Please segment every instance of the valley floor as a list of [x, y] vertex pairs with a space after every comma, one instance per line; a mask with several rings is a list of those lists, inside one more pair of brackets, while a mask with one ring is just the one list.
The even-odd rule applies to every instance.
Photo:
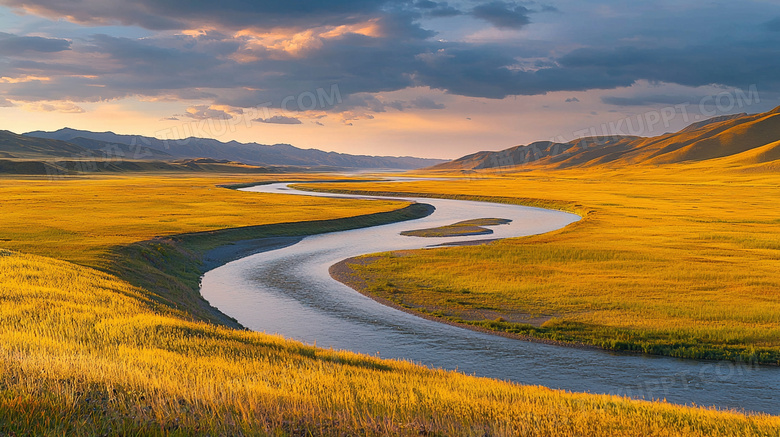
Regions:
[[[197, 297], [197, 279], [203, 267], [200, 260], [205, 251], [231, 241], [269, 236], [290, 236], [408, 218], [422, 212], [407, 210], [404, 203], [247, 194], [216, 187], [223, 183], [249, 182], [246, 177], [144, 177], [2, 180], [3, 211], [0, 228], [0, 266], [0, 435], [486, 435], [571, 436], [576, 435], [639, 436], [779, 435], [780, 418], [694, 408], [601, 395], [574, 394], [433, 370], [407, 363], [320, 349], [269, 335], [230, 328]], [[559, 245], [602, 227], [612, 211], [583, 195], [589, 211], [586, 222], [556, 234], [502, 243], [526, 257], [524, 247], [552, 240], [553, 251], [536, 257], [542, 270], [558, 256], [568, 261], [590, 261], [596, 269], [616, 259], [618, 267], [643, 258], [628, 241], [615, 257], [596, 256], [582, 248], [563, 250]], [[775, 267], [765, 234], [752, 232], [753, 238], [704, 238], [725, 245], [751, 244], [768, 259], [755, 269]], [[748, 219], [771, 222], [753, 226], [771, 232], [775, 222], [766, 211]], [[615, 208], [637, 230], [646, 219], [629, 220], [634, 210], [629, 206]], [[662, 249], [654, 266], [661, 266], [667, 249]], [[317, 224], [292, 222], [317, 219]], [[555, 192], [538, 197], [556, 199]], [[482, 190], [497, 186], [485, 181]], [[434, 264], [441, 258], [425, 257]]]

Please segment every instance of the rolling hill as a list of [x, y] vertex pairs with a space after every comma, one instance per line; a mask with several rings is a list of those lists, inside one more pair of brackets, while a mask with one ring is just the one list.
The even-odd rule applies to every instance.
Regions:
[[136, 135], [121, 135], [110, 132], [95, 132], [65, 128], [52, 132], [36, 131], [22, 134], [27, 137], [61, 140], [91, 148], [95, 145], [117, 144], [142, 150], [150, 149], [167, 154], [176, 159], [209, 158], [219, 160], [237, 161], [253, 165], [302, 166], [324, 166], [344, 168], [384, 169], [414, 169], [446, 162], [442, 160], [407, 157], [354, 155], [310, 149], [302, 149], [286, 144], [265, 145], [256, 143], [242, 143], [235, 141], [223, 142], [213, 139], [193, 137], [181, 140], [166, 140]]
[[752, 164], [763, 164], [780, 159], [779, 147], [777, 143], [780, 139], [780, 107], [768, 112], [750, 115], [740, 114], [717, 117], [692, 124], [678, 132], [654, 137], [621, 136], [584, 138], [564, 143], [544, 141], [514, 147], [497, 152], [485, 151], [465, 156], [458, 159], [431, 167], [432, 170], [471, 170], [520, 167], [557, 169], [594, 167], [599, 166], [618, 167], [630, 165], [655, 165], [703, 161], [733, 157], [731, 163]]

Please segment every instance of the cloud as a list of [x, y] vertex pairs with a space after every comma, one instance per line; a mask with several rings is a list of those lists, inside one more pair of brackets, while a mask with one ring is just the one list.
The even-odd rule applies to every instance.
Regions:
[[495, 26], [499, 28], [518, 29], [530, 23], [528, 15], [532, 12], [525, 7], [513, 2], [496, 1], [492, 1], [488, 3], [481, 4], [473, 8], [472, 15], [477, 18], [487, 21]]
[[424, 16], [435, 18], [444, 17], [449, 17], [461, 15], [463, 12], [445, 2], [436, 2], [428, 0], [420, 0], [415, 3], [415, 6], [420, 9]]
[[[410, 101], [400, 100], [382, 100], [374, 95], [363, 93], [350, 95], [344, 99], [341, 104], [334, 106], [330, 111], [340, 112], [344, 112], [348, 111], [357, 113], [360, 112], [362, 116], [367, 112], [381, 113], [391, 109], [402, 111], [413, 108], [420, 109], [444, 109], [445, 105], [436, 102], [430, 98], [423, 96], [419, 96]], [[355, 119], [362, 118], [355, 115]]]
[[49, 112], [72, 113], [82, 113], [87, 112], [82, 108], [72, 103], [68, 102], [36, 102], [32, 103], [29, 103], [24, 106], [27, 110], [39, 112]]
[[[572, 92], [627, 87], [642, 79], [654, 83], [674, 83], [693, 87], [714, 84], [744, 88], [757, 83], [762, 94], [780, 91], [780, 45], [774, 32], [745, 32], [724, 40], [714, 33], [717, 26], [692, 23], [690, 29], [677, 25], [702, 11], [681, 11], [675, 22], [667, 25], [656, 20], [621, 17], [620, 22], [610, 22], [593, 11], [575, 19], [563, 13], [545, 17], [570, 31], [549, 33], [560, 40], [542, 41], [516, 36], [487, 40], [457, 38], [439, 42], [421, 23], [429, 24], [434, 16], [469, 14], [501, 28], [516, 29], [528, 25], [530, 14], [546, 10], [539, 2], [485, 1], [477, 3], [406, 0], [252, 2], [229, 0], [220, 3], [195, 2], [173, 13], [174, 2], [101, 0], [60, 1], [50, 0], [0, 0], [2, 4], [25, 6], [27, 11], [89, 24], [136, 24], [152, 29], [185, 29], [180, 31], [149, 32], [144, 38], [90, 35], [81, 29], [71, 40], [0, 34], [0, 66], [6, 78], [45, 77], [49, 80], [3, 82], [2, 96], [15, 102], [53, 101], [96, 102], [135, 96], [150, 99], [210, 102], [182, 117], [233, 117], [230, 108], [250, 108], [268, 103], [276, 109], [288, 98], [286, 110], [307, 109], [311, 94], [317, 98], [314, 112], [352, 111], [365, 113], [441, 108], [441, 103], [419, 100], [407, 101], [383, 98], [384, 93], [422, 86], [455, 95], [495, 99], [516, 95], [537, 95], [558, 91]], [[319, 99], [321, 89], [328, 93], [335, 84], [341, 94], [336, 102]], [[624, 99], [648, 99], [648, 95], [603, 100], [611, 104], [634, 104]], [[435, 20], [442, 31], [450, 24], [473, 19]], [[74, 27], [69, 24], [50, 34], [65, 35]], [[116, 31], [127, 36], [138, 30]], [[585, 25], [599, 32], [582, 32]], [[775, 17], [775, 12], [758, 15], [753, 16]], [[488, 28], [491, 34], [506, 35]]]
[[198, 120], [215, 119], [221, 119], [225, 120], [233, 118], [233, 115], [222, 109], [215, 108], [208, 105], [195, 105], [187, 108], [185, 113], [180, 115], [182, 116]]
[[764, 22], [765, 29], [766, 28], [771, 31], [776, 32], [780, 32], [780, 17], [777, 17], [765, 23]]
[[644, 106], [657, 104], [674, 105], [685, 103], [699, 102], [704, 96], [695, 97], [693, 96], [671, 95], [639, 95], [629, 97], [607, 96], [602, 97], [601, 101], [606, 104], [617, 106]]
[[395, 109], [401, 111], [408, 107], [407, 103], [399, 100], [389, 101], [384, 101], [370, 94], [359, 93], [350, 95], [343, 99], [341, 104], [335, 106], [332, 110], [340, 112], [357, 109], [363, 109], [377, 113], [386, 112], [387, 108]]
[[613, 49], [602, 49], [586, 48], [576, 50], [558, 59], [562, 70], [572, 72], [595, 73], [606, 82], [611, 80], [616, 83], [622, 80], [634, 82], [642, 79], [652, 82], [663, 82], [695, 87], [716, 84], [745, 88], [760, 83], [763, 88], [780, 88], [780, 77], [776, 73], [780, 68], [780, 46], [774, 41], [756, 41], [754, 42], [736, 42], [730, 45], [705, 45], [676, 48], [641, 48], [625, 46]]
[[337, 25], [351, 23], [375, 16], [383, 11], [407, 4], [402, 0], [326, 0], [312, 1], [300, 0], [278, 1], [255, 1], [235, 0], [182, 2], [151, 0], [88, 0], [72, 1], [50, 0], [3, 0], [3, 4], [25, 11], [32, 11], [56, 20], [65, 17], [70, 21], [87, 25], [110, 25], [118, 23], [155, 30], [176, 30], [211, 27], [220, 27], [229, 29], [264, 28], [304, 28], [319, 25]]
[[14, 103], [4, 98], [0, 97], [0, 107], [12, 107], [16, 106]]
[[[415, 87], [428, 87], [457, 95], [498, 99], [513, 95], [534, 95], [557, 91], [581, 91], [629, 86], [639, 80], [697, 86], [715, 84], [744, 87], [759, 82], [763, 90], [780, 89], [780, 45], [760, 42], [715, 46], [694, 46], [675, 49], [622, 47], [612, 49], [582, 48], [556, 58], [545, 64], [534, 63], [528, 68], [517, 64], [525, 52], [508, 45], [390, 38], [348, 34], [324, 40], [321, 47], [303, 57], [280, 57], [260, 52], [257, 60], [243, 63], [230, 58], [247, 43], [242, 37], [213, 33], [197, 35], [162, 35], [138, 39], [96, 35], [75, 45], [55, 59], [33, 56], [17, 59], [4, 65], [4, 76], [46, 75], [48, 82], [4, 83], [4, 97], [17, 101], [59, 100], [91, 102], [137, 95], [157, 98], [210, 100], [213, 105], [249, 108], [269, 102], [278, 109], [286, 98], [289, 110], [296, 110], [299, 96], [305, 109], [310, 100], [307, 96], [329, 95], [333, 85], [337, 86], [341, 103], [318, 98], [314, 109], [332, 111], [360, 108], [373, 112], [408, 109], [412, 102], [383, 100], [375, 94]], [[187, 117], [209, 116], [195, 112]]]
[[629, 75], [615, 76], [605, 69], [591, 68], [564, 68], [557, 66], [533, 70], [517, 68], [517, 60], [511, 53], [499, 47], [479, 47], [462, 45], [417, 57], [421, 61], [415, 74], [419, 86], [426, 86], [459, 95], [500, 99], [510, 95], [535, 95], [555, 91], [581, 91], [591, 89], [605, 89], [631, 85], [636, 80]]
[[574, 97], [570, 98], [568, 98], [564, 101], [567, 103], [577, 103], [581, 101], [578, 98]]
[[12, 34], [0, 32], [0, 55], [10, 55], [21, 54], [25, 52], [51, 53], [69, 50], [71, 46], [71, 42], [65, 39], [47, 38], [35, 36], [19, 36]]
[[257, 122], [273, 124], [283, 124], [290, 125], [303, 124], [298, 118], [277, 115], [268, 118], [262, 119], [264, 118], [259, 118], [252, 120]]
[[411, 106], [415, 108], [422, 109], [444, 109], [446, 105], [437, 103], [431, 99], [424, 96], [420, 96], [411, 101]]

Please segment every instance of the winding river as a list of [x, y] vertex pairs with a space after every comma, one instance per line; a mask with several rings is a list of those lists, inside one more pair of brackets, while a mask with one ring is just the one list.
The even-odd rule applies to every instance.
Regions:
[[[311, 236], [289, 246], [245, 257], [207, 272], [202, 279], [201, 293], [211, 304], [252, 330], [278, 334], [321, 347], [348, 350], [388, 358], [405, 359], [432, 367], [456, 370], [469, 374], [571, 391], [615, 394], [647, 399], [665, 399], [670, 402], [780, 414], [780, 368], [752, 366], [604, 352], [521, 341], [483, 333], [424, 319], [383, 305], [332, 279], [328, 272], [330, 266], [344, 259], [363, 254], [393, 250], [420, 248], [459, 241], [514, 237], [549, 232], [579, 220], [578, 216], [564, 212], [512, 205], [453, 200], [403, 198], [433, 205], [437, 210], [427, 218], [369, 228]], [[510, 218], [512, 223], [490, 227], [495, 233], [487, 236], [432, 238], [400, 236], [401, 231], [441, 226], [476, 218]], [[246, 188], [245, 191], [316, 196], [359, 197], [298, 191], [280, 183]]]

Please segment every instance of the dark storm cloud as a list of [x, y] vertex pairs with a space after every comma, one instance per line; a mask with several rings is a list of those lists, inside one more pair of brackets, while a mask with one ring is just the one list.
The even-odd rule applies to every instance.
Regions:
[[423, 29], [419, 23], [414, 22], [421, 16], [415, 12], [403, 11], [399, 11], [393, 14], [387, 14], [378, 19], [377, 23], [385, 37], [392, 37], [398, 39], [418, 39], [422, 40], [435, 36], [436, 32], [425, 29]]
[[516, 60], [501, 47], [460, 47], [417, 56], [421, 59], [415, 76], [420, 84], [443, 90], [453, 94], [475, 97], [502, 98], [511, 95], [531, 95], [542, 94], [553, 91], [579, 91], [591, 89], [605, 89], [631, 85], [636, 80], [628, 75], [612, 76], [603, 69], [554, 67], [530, 71], [516, 68]]
[[[251, 2], [235, 0], [209, 2], [82, 0], [77, 2], [0, 0], [0, 4], [28, 5], [86, 23], [121, 22], [156, 29], [196, 28], [199, 24], [212, 23], [217, 28], [195, 36], [161, 32], [139, 39], [102, 35], [70, 40], [0, 34], [0, 73], [7, 77], [38, 76], [52, 77], [49, 82], [4, 83], [0, 98], [16, 101], [53, 100], [98, 101], [135, 95], [207, 100], [215, 104], [246, 108], [270, 103], [274, 108], [287, 101], [289, 110], [297, 110], [300, 96], [338, 87], [341, 101], [314, 109], [328, 111], [360, 109], [371, 112], [411, 109], [440, 109], [442, 105], [431, 100], [384, 100], [372, 94], [425, 86], [457, 95], [488, 98], [623, 87], [641, 80], [696, 86], [719, 84], [744, 88], [757, 83], [761, 91], [780, 90], [780, 42], [777, 34], [755, 25], [764, 41], [730, 38], [684, 46], [686, 39], [667, 36], [672, 42], [654, 45], [644, 40], [632, 43], [633, 29], [625, 31], [626, 39], [612, 38], [624, 47], [594, 43], [587, 34], [576, 34], [578, 49], [570, 52], [571, 38], [562, 44], [514, 39], [501, 42], [443, 42], [434, 40], [434, 32], [424, 27], [425, 17], [464, 15], [454, 20], [472, 20], [467, 14], [502, 28], [517, 29], [529, 25], [530, 8], [546, 10], [538, 4], [500, 1], [469, 3], [474, 8], [428, 0], [408, 0]], [[236, 29], [247, 27], [299, 26], [303, 29], [330, 24], [365, 23], [368, 18], [378, 31], [367, 35], [349, 32], [325, 38], [311, 35], [312, 49], [294, 53], [249, 41], [249, 36], [236, 36]], [[661, 97], [605, 97], [604, 102], [617, 105], [652, 104]], [[552, 18], [566, 19], [565, 10]], [[765, 24], [772, 31], [776, 19]], [[40, 54], [59, 52], [55, 57]], [[664, 33], [660, 25], [655, 34]], [[431, 22], [446, 23], [446, 18]]]
[[[208, 46], [214, 42], [208, 39], [204, 45], [200, 39], [188, 38], [192, 42], [178, 47], [162, 47], [155, 45], [160, 43], [167, 44], [171, 41], [157, 41], [153, 39], [142, 39], [118, 38], [105, 35], [96, 35], [81, 49], [86, 53], [100, 55], [111, 60], [106, 62], [106, 67], [112, 69], [101, 76], [100, 81], [113, 88], [120, 89], [152, 91], [158, 90], [211, 87], [229, 87], [241, 85], [240, 69], [236, 69], [235, 63], [223, 61], [222, 56], [231, 55], [238, 45], [224, 44], [232, 48], [218, 55]], [[181, 44], [176, 39], [173, 44]]]
[[[747, 87], [746, 81], [761, 80], [763, 86], [778, 86], [776, 72], [780, 66], [780, 51], [768, 45], [747, 50], [743, 47], [718, 48], [716, 52], [704, 53], [702, 48], [672, 51], [627, 48], [607, 51], [583, 49], [564, 56], [548, 67], [529, 71], [516, 68], [517, 59], [507, 47], [415, 40], [403, 41], [352, 34], [324, 41], [318, 50], [306, 57], [281, 59], [267, 58], [245, 64], [226, 58], [239, 47], [228, 37], [179, 37], [172, 39], [131, 39], [98, 35], [73, 50], [74, 57], [93, 56], [103, 60], [87, 65], [75, 58], [73, 63], [32, 61], [10, 63], [20, 75], [24, 71], [45, 75], [64, 75], [48, 83], [38, 84], [29, 83], [7, 84], [6, 97], [32, 100], [62, 98], [91, 101], [135, 95], [169, 95], [181, 98], [212, 98], [216, 103], [239, 107], [250, 107], [269, 102], [277, 108], [285, 98], [293, 97], [290, 109], [295, 110], [297, 94], [338, 86], [344, 102], [343, 108], [360, 107], [376, 112], [409, 107], [408, 103], [380, 100], [369, 94], [403, 89], [414, 86], [425, 86], [464, 96], [502, 98], [511, 95], [532, 95], [555, 91], [577, 91], [628, 86], [637, 80], [664, 81], [696, 86], [717, 83]], [[92, 77], [71, 77], [78, 74]]]
[[529, 15], [531, 11], [525, 7], [517, 4], [501, 1], [491, 1], [491, 2], [479, 5], [473, 8], [472, 13], [475, 17], [489, 22], [497, 27], [502, 28], [518, 29], [530, 23]]
[[609, 77], [675, 83], [692, 87], [714, 84], [742, 87], [758, 84], [771, 88], [777, 88], [780, 83], [780, 76], [776, 75], [780, 68], [780, 45], [775, 41], [748, 43], [734, 43], [730, 45], [695, 46], [684, 48], [671, 49], [665, 48], [652, 49], [625, 47], [612, 50], [590, 49], [579, 49], [562, 57], [558, 61], [562, 68], [573, 71], [596, 72]]
[[69, 50], [71, 45], [70, 41], [63, 39], [47, 38], [35, 36], [19, 36], [7, 33], [0, 32], [0, 55], [10, 55], [21, 54], [25, 52], [30, 52], [51, 53]]
[[66, 17], [79, 23], [94, 25], [120, 23], [124, 25], [134, 25], [155, 30], [185, 29], [208, 24], [222, 26], [233, 29], [252, 27], [288, 27], [335, 24], [354, 22], [376, 13], [386, 6], [407, 3], [402, 1], [378, 0], [301, 0], [267, 1], [227, 0], [218, 1], [206, 0], [133, 0], [89, 0], [73, 1], [51, 0], [0, 0], [0, 4], [20, 8], [27, 6], [51, 17]]
[[298, 28], [303, 29], [321, 26], [335, 26], [365, 22], [370, 19], [383, 19], [386, 30], [398, 36], [427, 38], [433, 34], [407, 24], [425, 15], [441, 17], [457, 15], [461, 12], [444, 2], [423, 1], [415, 3], [408, 0], [302, 0], [268, 1], [224, 0], [217, 2], [209, 0], [134, 0], [90, 0], [72, 1], [50, 0], [0, 0], [0, 4], [18, 8], [28, 7], [51, 18], [68, 17], [69, 20], [88, 25], [131, 25], [153, 30], [175, 30], [214, 27], [228, 30], [286, 28]]
[[430, 17], [448, 17], [460, 15], [464, 12], [450, 5], [446, 2], [436, 2], [428, 0], [419, 0], [414, 5], [420, 10], [423, 15]]
[[[5, 84], [4, 98], [24, 100], [65, 99], [77, 101], [93, 101], [136, 95], [167, 95], [185, 99], [211, 99], [216, 103], [239, 107], [250, 107], [269, 102], [276, 108], [286, 98], [293, 96], [289, 109], [296, 110], [297, 95], [338, 86], [343, 102], [341, 109], [360, 107], [374, 112], [411, 107], [409, 102], [381, 101], [370, 94], [420, 86], [443, 90], [452, 94], [476, 97], [501, 98], [511, 95], [532, 95], [555, 91], [578, 91], [629, 86], [637, 80], [660, 81], [693, 86], [716, 84], [745, 87], [758, 82], [763, 89], [780, 88], [780, 49], [770, 43], [716, 47], [694, 47], [676, 50], [625, 48], [611, 50], [579, 49], [537, 69], [525, 70], [517, 66], [517, 54], [505, 46], [450, 43], [416, 39], [402, 40], [349, 34], [324, 41], [319, 49], [304, 57], [262, 57], [256, 61], [240, 63], [229, 58], [238, 51], [239, 43], [229, 36], [175, 37], [135, 39], [97, 35], [68, 51], [73, 61], [16, 60], [3, 65], [3, 70], [17, 75], [28, 74], [52, 76], [51, 82]], [[624, 105], [632, 102], [608, 99], [604, 102]], [[96, 58], [91, 64], [82, 62], [85, 57]]]

